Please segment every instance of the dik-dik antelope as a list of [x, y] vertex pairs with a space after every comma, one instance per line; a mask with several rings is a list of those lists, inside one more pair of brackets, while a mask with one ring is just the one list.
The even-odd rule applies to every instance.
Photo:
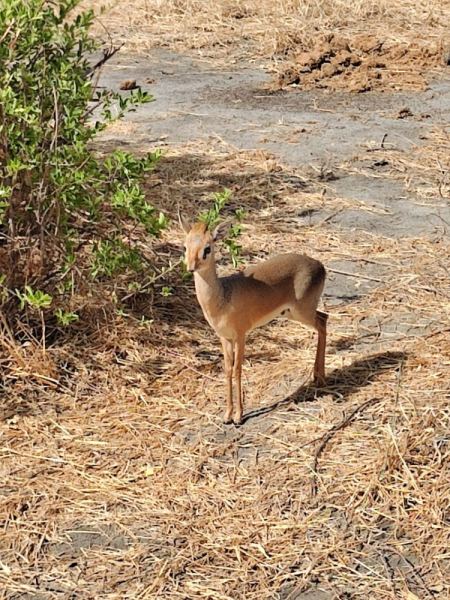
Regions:
[[[317, 310], [318, 303], [323, 290], [326, 275], [324, 266], [318, 261], [307, 256], [293, 253], [283, 254], [226, 277], [217, 277], [213, 244], [227, 235], [230, 225], [227, 221], [220, 223], [211, 234], [203, 221], [192, 226], [181, 213], [178, 220], [186, 236], [185, 246], [187, 270], [194, 274], [196, 294], [207, 321], [218, 335], [222, 343], [227, 390], [227, 407], [224, 417], [224, 424], [242, 424], [243, 409], [241, 379], [241, 372], [244, 353], [246, 333], [281, 316], [315, 328], [318, 332], [318, 342], [314, 368], [314, 381], [323, 386], [325, 379], [325, 358], [327, 314]], [[233, 405], [233, 374], [236, 386], [236, 410], [232, 421]]]

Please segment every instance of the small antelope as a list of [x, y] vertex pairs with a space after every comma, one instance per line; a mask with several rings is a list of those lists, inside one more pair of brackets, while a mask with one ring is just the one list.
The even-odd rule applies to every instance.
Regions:
[[[186, 235], [186, 260], [188, 272], [194, 273], [196, 296], [208, 322], [220, 338], [223, 347], [224, 365], [227, 387], [227, 407], [224, 417], [224, 424], [242, 424], [243, 409], [241, 379], [241, 372], [244, 353], [246, 333], [269, 322], [275, 318], [282, 316], [315, 328], [318, 332], [318, 342], [314, 368], [314, 381], [323, 386], [325, 379], [325, 358], [327, 314], [316, 310], [323, 289], [326, 275], [324, 266], [318, 261], [307, 256], [293, 253], [280, 255], [227, 277], [217, 277], [213, 244], [227, 235], [230, 224], [222, 221], [211, 234], [204, 222], [192, 225], [179, 213], [180, 224]], [[233, 374], [236, 382], [236, 410], [232, 421], [233, 405]]]

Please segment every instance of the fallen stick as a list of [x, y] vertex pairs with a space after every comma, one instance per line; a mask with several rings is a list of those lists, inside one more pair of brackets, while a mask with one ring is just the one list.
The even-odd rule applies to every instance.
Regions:
[[333, 273], [344, 275], [352, 277], [365, 279], [368, 280], [377, 282], [382, 283], [384, 280], [364, 275], [352, 273], [347, 272], [330, 268], [327, 267], [327, 271]]

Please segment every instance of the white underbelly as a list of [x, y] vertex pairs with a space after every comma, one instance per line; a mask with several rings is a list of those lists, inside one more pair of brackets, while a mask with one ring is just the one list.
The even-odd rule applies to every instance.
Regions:
[[[286, 304], [278, 307], [273, 311], [266, 314], [258, 320], [250, 324], [250, 328], [247, 320], [248, 316], [245, 312], [241, 315], [237, 312], [233, 314], [234, 320], [225, 315], [223, 316], [213, 317], [204, 311], [205, 316], [208, 322], [213, 329], [220, 337], [231, 340], [235, 340], [239, 337], [237, 331], [245, 330], [246, 332], [262, 326], [279, 317], [290, 318], [290, 305]], [[241, 323], [235, 321], [240, 319], [242, 317]]]
[[271, 321], [277, 318], [282, 317], [289, 318], [290, 313], [289, 310], [289, 305], [286, 305], [279, 307], [275, 310], [265, 315], [256, 322], [252, 324], [251, 330], [265, 325]]

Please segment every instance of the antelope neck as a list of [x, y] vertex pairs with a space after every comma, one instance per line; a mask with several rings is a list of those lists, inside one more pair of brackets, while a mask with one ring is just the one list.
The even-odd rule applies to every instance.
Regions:
[[202, 272], [195, 272], [194, 277], [196, 292], [199, 301], [204, 311], [212, 315], [220, 308], [223, 292], [222, 286], [216, 272], [215, 263], [212, 267]]

